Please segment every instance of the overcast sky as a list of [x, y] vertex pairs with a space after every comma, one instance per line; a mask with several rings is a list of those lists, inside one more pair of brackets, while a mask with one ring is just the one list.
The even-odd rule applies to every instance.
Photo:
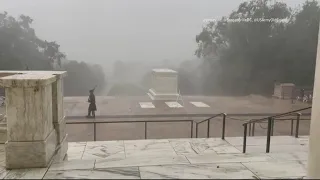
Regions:
[[[196, 47], [195, 37], [201, 30], [203, 19], [219, 17], [227, 15], [245, 0], [0, 0], [0, 10], [5, 11], [16, 17], [21, 14], [27, 15], [34, 19], [33, 27], [34, 27], [39, 38], [58, 42], [61, 46], [61, 50], [66, 53], [69, 59], [84, 61], [106, 65], [115, 60], [121, 60], [125, 61], [136, 60], [161, 60], [166, 59], [173, 60], [177, 59], [180, 60], [192, 58]], [[289, 5], [294, 7], [304, 2], [304, 0], [283, 0]]]

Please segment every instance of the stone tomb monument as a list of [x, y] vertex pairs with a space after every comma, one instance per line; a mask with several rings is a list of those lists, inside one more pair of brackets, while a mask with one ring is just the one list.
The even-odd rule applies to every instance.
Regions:
[[153, 69], [152, 72], [151, 88], [150, 88], [148, 93], [149, 97], [153, 100], [177, 100], [178, 96], [179, 96], [178, 92], [177, 83], [177, 72], [173, 70], [169, 69]]
[[64, 158], [68, 150], [67, 135], [65, 130], [66, 125], [63, 108], [63, 78], [67, 73], [63, 71], [53, 72], [55, 71], [24, 71], [14, 72], [13, 70], [11, 75], [1, 76], [5, 72], [0, 70], [0, 87], [5, 87], [6, 105], [6, 115], [7, 137], [5, 145], [6, 163], [6, 169], [33, 168], [38, 168], [47, 167], [54, 157], [59, 159]]
[[274, 92], [273, 97], [281, 99], [290, 99], [292, 98], [295, 86], [293, 83], [277, 83], [279, 84], [275, 84], [274, 88]]

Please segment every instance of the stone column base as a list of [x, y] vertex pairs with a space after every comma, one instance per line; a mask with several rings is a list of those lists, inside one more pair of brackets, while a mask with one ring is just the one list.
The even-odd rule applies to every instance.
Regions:
[[176, 101], [179, 96], [180, 95], [175, 93], [171, 94], [164, 94], [156, 93], [153, 89], [149, 89], [149, 93], [147, 93], [149, 97], [153, 100], [163, 100], [172, 101]]
[[64, 139], [66, 135], [66, 121], [63, 117], [58, 123], [53, 123], [54, 125], [54, 129], [56, 130], [57, 134], [57, 141], [59, 145]]
[[12, 142], [10, 141], [6, 142], [5, 146], [6, 154], [6, 168], [9, 169], [32, 168], [39, 168], [48, 167], [49, 164], [56, 150], [57, 142], [57, 135], [55, 130], [52, 130], [48, 137], [43, 141], [21, 142]]
[[63, 140], [62, 140], [57, 148], [57, 152], [54, 157], [54, 162], [60, 162], [65, 160], [67, 154], [68, 148], [68, 144], [67, 137], [68, 139], [68, 134], [66, 134]]

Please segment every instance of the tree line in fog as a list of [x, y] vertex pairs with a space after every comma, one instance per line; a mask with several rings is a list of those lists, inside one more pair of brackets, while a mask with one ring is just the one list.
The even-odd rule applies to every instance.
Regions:
[[[252, 1], [241, 3], [236, 10], [216, 21], [212, 21], [208, 22], [200, 33], [196, 36], [196, 40], [198, 47], [195, 54], [203, 60], [202, 75], [204, 80], [202, 83], [202, 93], [209, 94], [237, 94], [241, 95], [254, 93], [261, 94], [272, 94], [275, 81], [287, 83], [294, 83], [299, 86], [313, 86], [318, 36], [320, 10], [317, 1], [307, 1], [298, 8], [294, 9], [290, 8], [286, 3], [267, 0], [252, 0]], [[277, 19], [282, 21], [265, 21], [253, 22], [257, 18], [270, 19]], [[247, 21], [235, 22], [231, 22], [230, 19], [244, 19]]]
[[37, 37], [35, 31], [31, 26], [33, 21], [32, 17], [22, 15], [18, 18], [12, 17], [6, 12], [0, 14], [0, 70], [64, 70], [68, 72], [68, 77], [65, 78], [64, 85], [64, 91], [66, 96], [76, 96], [87, 95], [89, 90], [93, 88], [95, 85], [99, 85], [97, 91], [101, 90], [105, 85], [105, 76], [101, 66], [88, 64], [88, 63], [66, 60], [66, 55], [60, 51], [60, 47], [58, 43], [54, 41], [49, 41], [43, 40]]

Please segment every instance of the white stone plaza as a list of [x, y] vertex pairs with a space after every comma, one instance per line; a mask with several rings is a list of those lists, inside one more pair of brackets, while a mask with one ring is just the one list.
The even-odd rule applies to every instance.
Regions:
[[0, 145], [0, 161], [2, 165], [0, 173], [0, 178], [13, 179], [24, 179], [28, 178], [43, 179], [138, 179], [248, 179], [300, 179], [305, 178], [307, 173], [308, 136], [297, 138], [289, 136], [275, 136], [271, 138], [271, 152], [268, 154], [264, 153], [265, 149], [266, 137], [248, 137], [247, 146], [248, 153], [242, 154], [242, 137], [229, 137], [224, 141], [219, 138], [175, 139], [142, 140], [122, 141], [70, 142], [66, 159], [62, 160], [61, 157], [55, 157], [50, 167], [44, 168], [22, 169], [7, 170], [3, 167], [5, 164], [4, 148]]

